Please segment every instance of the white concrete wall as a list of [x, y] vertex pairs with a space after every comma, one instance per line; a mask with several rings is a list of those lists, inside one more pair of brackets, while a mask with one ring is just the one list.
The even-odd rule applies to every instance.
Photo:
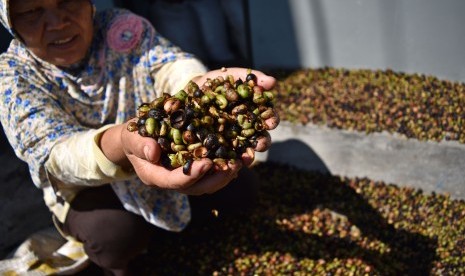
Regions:
[[451, 80], [465, 81], [465, 17], [462, 13], [465, 9], [465, 1], [460, 0], [286, 0], [249, 0], [250, 7], [254, 63], [256, 67], [312, 67], [333, 66], [338, 67], [380, 69], [392, 68], [397, 71], [428, 74]]

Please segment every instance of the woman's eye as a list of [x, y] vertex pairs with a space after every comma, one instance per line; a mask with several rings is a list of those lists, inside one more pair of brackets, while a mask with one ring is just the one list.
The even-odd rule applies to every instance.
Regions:
[[39, 16], [40, 16], [42, 9], [40, 8], [33, 8], [20, 12], [19, 12], [17, 16], [21, 18], [29, 19], [33, 19]]

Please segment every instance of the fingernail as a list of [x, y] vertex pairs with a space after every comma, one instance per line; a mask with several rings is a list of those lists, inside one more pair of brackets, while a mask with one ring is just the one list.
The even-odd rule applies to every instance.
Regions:
[[204, 164], [201, 169], [200, 171], [202, 175], [208, 173], [210, 170], [212, 166], [211, 166], [208, 164]]
[[147, 161], [151, 161], [150, 154], [150, 150], [149, 146], [145, 146], [144, 149], [144, 151], [145, 157]]

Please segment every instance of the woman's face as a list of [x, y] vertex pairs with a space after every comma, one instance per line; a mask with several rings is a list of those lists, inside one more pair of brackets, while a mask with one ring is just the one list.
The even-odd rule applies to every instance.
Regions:
[[27, 48], [38, 57], [52, 64], [65, 67], [76, 63], [83, 59], [86, 55], [92, 41], [93, 33], [93, 14], [92, 6], [89, 0], [10, 0], [10, 14], [11, 22], [15, 31], [20, 37]]

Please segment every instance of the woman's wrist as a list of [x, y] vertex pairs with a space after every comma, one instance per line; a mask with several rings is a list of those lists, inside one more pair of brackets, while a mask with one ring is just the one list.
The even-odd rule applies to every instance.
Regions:
[[122, 131], [124, 131], [126, 127], [126, 124], [119, 124], [109, 128], [103, 132], [98, 142], [99, 147], [107, 158], [110, 161], [117, 165], [121, 166], [124, 170], [128, 171], [132, 171], [132, 166], [127, 157], [123, 149], [123, 146], [121, 141], [121, 137]]

